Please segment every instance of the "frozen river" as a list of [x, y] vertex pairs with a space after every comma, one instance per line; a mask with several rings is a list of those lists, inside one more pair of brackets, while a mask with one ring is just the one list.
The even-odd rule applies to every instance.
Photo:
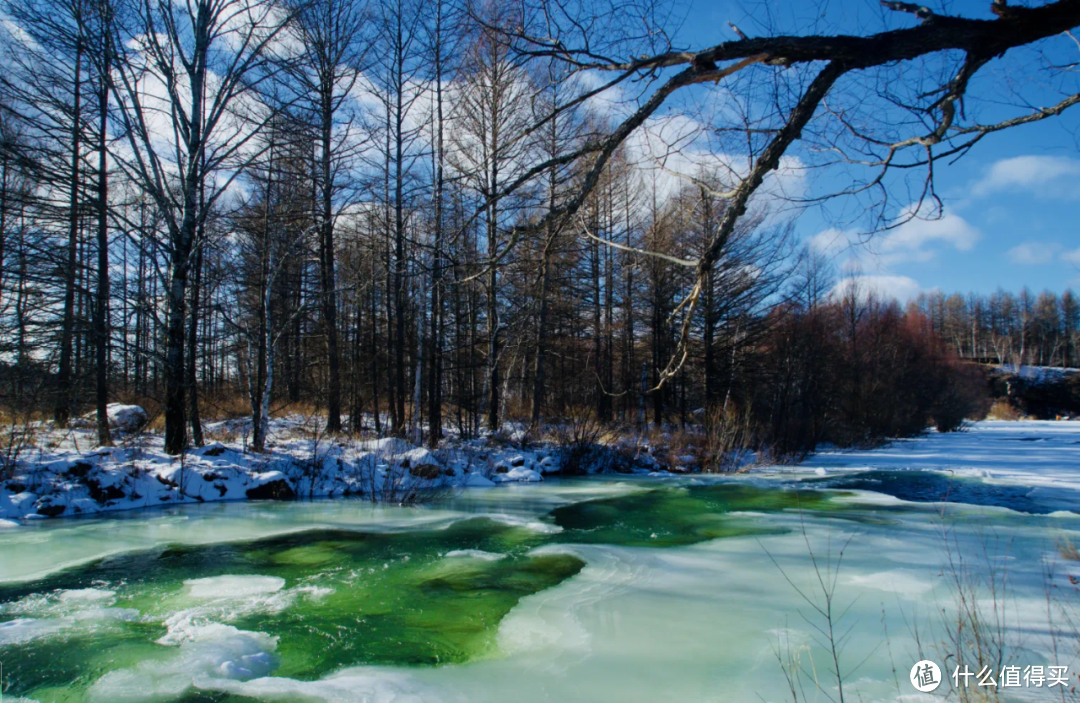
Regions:
[[[976, 675], [954, 692], [953, 668], [991, 669], [999, 700], [1073, 700], [1080, 670], [1080, 560], [1080, 423], [988, 423], [959, 434], [928, 436], [872, 451], [819, 454], [803, 465], [733, 478], [575, 479], [463, 492], [422, 508], [372, 508], [358, 501], [225, 503], [36, 523], [0, 531], [0, 662], [3, 666], [3, 701], [552, 701], [792, 701], [858, 701], [985, 700]], [[919, 659], [938, 663], [943, 681], [934, 692], [919, 693], [908, 677]], [[1034, 667], [1066, 667], [1067, 687], [1038, 680]], [[1021, 685], [1007, 687], [1015, 670]]]

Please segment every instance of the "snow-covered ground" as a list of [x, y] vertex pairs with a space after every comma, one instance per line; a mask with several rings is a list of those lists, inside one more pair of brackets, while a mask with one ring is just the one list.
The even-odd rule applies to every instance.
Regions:
[[[62, 433], [40, 432], [33, 446], [24, 450], [10, 478], [0, 484], [0, 527], [15, 527], [15, 521], [169, 505], [251, 499], [364, 495], [395, 503], [418, 490], [446, 488], [489, 488], [501, 483], [542, 481], [543, 475], [559, 469], [551, 447], [529, 451], [501, 445], [484, 439], [455, 443], [452, 447], [433, 452], [393, 437], [363, 441], [338, 441], [318, 436], [318, 422], [291, 417], [272, 420], [268, 451], [261, 454], [246, 451], [242, 442], [213, 442], [174, 458], [164, 453], [161, 436], [154, 433], [133, 434], [125, 440], [121, 432], [115, 447], [86, 450], [95, 444], [89, 422]], [[229, 434], [230, 422], [206, 424], [208, 434]], [[126, 405], [121, 414], [126, 418], [131, 414]]]
[[[252, 499], [373, 495], [391, 500], [419, 489], [491, 488], [498, 484], [538, 482], [560, 469], [557, 449], [548, 445], [526, 450], [485, 438], [457, 443], [434, 452], [395, 438], [361, 441], [314, 440], [316, 426], [306, 427], [303, 418], [274, 419], [267, 453], [246, 452], [241, 442], [212, 443], [177, 458], [164, 454], [160, 436], [150, 433], [136, 435], [112, 448], [85, 450], [93, 441], [91, 428], [77, 429], [56, 437], [39, 437], [38, 445], [25, 452], [13, 476], [0, 484], [0, 527], [16, 527], [17, 521], [179, 504]], [[988, 482], [1031, 487], [1031, 497], [1051, 493], [1061, 509], [1080, 512], [1080, 423], [1044, 421], [974, 423], [966, 432], [943, 435], [935, 432], [868, 451], [821, 451], [797, 467], [762, 468], [763, 473], [807, 473], [815, 476], [869, 470], [935, 470], [959, 476], [978, 477]], [[670, 476], [647, 451], [639, 455], [635, 473]], [[679, 468], [691, 468], [692, 456], [674, 459]], [[207, 424], [210, 433], [229, 428], [228, 422]]]
[[1027, 382], [1036, 384], [1061, 382], [1078, 373], [1080, 369], [1042, 366], [1023, 365], [1018, 368], [1013, 364], [1000, 364], [996, 366], [999, 371], [1016, 375]]

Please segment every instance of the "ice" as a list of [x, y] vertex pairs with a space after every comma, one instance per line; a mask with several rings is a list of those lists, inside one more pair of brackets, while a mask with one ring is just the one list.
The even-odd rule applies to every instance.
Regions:
[[176, 700], [195, 688], [212, 687], [217, 679], [242, 679], [269, 675], [276, 664], [272, 653], [277, 647], [277, 638], [261, 633], [244, 631], [228, 625], [212, 624], [192, 627], [186, 632], [186, 638], [169, 657], [143, 661], [133, 667], [109, 672], [93, 683], [89, 691], [89, 700], [102, 703], [135, 703]]
[[107, 600], [112, 602], [115, 596], [115, 591], [93, 588], [65, 590], [58, 595], [61, 602], [98, 602]]
[[215, 577], [189, 580], [184, 582], [189, 595], [194, 598], [241, 598], [280, 591], [285, 585], [284, 579], [278, 577], [262, 576], [240, 576], [227, 575]]
[[59, 633], [88, 635], [101, 628], [106, 628], [118, 622], [137, 620], [141, 615], [136, 609], [111, 607], [115, 601], [115, 593], [111, 590], [88, 588], [84, 589], [64, 590], [50, 594], [34, 594], [0, 606], [0, 615], [17, 615], [14, 619], [0, 623], [0, 646], [24, 643], [49, 637]]
[[933, 590], [933, 582], [916, 572], [905, 570], [893, 570], [877, 573], [852, 575], [848, 580], [849, 584], [857, 587], [874, 589], [882, 592], [899, 594], [907, 596], [917, 596]]
[[18, 618], [5, 622], [0, 622], [0, 646], [20, 644], [50, 635], [62, 629], [68, 624], [64, 621], [59, 619]]
[[[500, 622], [490, 652], [470, 663], [404, 667], [348, 666], [325, 676], [283, 675], [287, 647], [245, 617], [282, 611], [330, 594], [317, 582], [259, 574], [192, 578], [163, 595], [161, 651], [95, 680], [87, 701], [162, 701], [229, 696], [290, 703], [302, 701], [396, 703], [448, 701], [538, 703], [616, 700], [625, 703], [677, 700], [709, 702], [790, 700], [773, 648], [779, 643], [798, 649], [823, 672], [824, 652], [815, 644], [816, 630], [802, 616], [816, 617], [791, 584], [818, 598], [811, 548], [819, 564], [846, 544], [835, 592], [836, 612], [847, 612], [839, 630], [848, 634], [844, 666], [860, 665], [844, 698], [871, 702], [941, 700], [917, 695], [906, 686], [905, 674], [923, 646], [941, 643], [954, 603], [942, 520], [948, 520], [950, 548], [974, 569], [983, 563], [980, 552], [995, 533], [1006, 537], [1010, 591], [1008, 628], [1023, 635], [1024, 649], [1015, 652], [1019, 664], [1045, 664], [1052, 660], [1046, 617], [1047, 566], [1059, 564], [1055, 583], [1072, 593], [1067, 577], [1076, 564], [1062, 561], [1057, 539], [1067, 537], [1080, 544], [1080, 511], [1071, 501], [1080, 481], [1080, 423], [1024, 423], [980, 423], [967, 433], [928, 436], [865, 452], [822, 452], [803, 466], [738, 477], [550, 481], [454, 495], [448, 507], [369, 509], [356, 502], [270, 503], [196, 506], [105, 520], [50, 521], [9, 531], [0, 555], [0, 577], [47, 568], [36, 554], [55, 554], [58, 561], [171, 543], [194, 544], [249, 539], [310, 529], [424, 530], [475, 515], [553, 536], [529, 556], [571, 553], [587, 562], [581, 572], [557, 586], [523, 598]], [[756, 537], [725, 538], [673, 549], [572, 543], [573, 530], [562, 531], [542, 516], [554, 506], [662, 486], [685, 486], [693, 480], [746, 482], [755, 485], [826, 485], [849, 471], [918, 469], [922, 466], [981, 484], [1002, 482], [1025, 487], [1024, 495], [1056, 511], [1044, 516], [971, 504], [933, 504], [906, 502], [866, 489], [836, 501], [836, 513], [739, 511], [727, 517], [774, 530]], [[66, 635], [75, 628], [109, 626], [100, 611], [114, 611], [124, 584], [94, 584], [94, 588], [35, 595], [2, 612], [11, 641]], [[478, 553], [466, 542], [443, 556], [462, 559], [497, 558], [497, 551]], [[828, 700], [809, 687], [807, 700]], [[338, 599], [330, 597], [316, 607], [329, 607]], [[1075, 652], [1075, 641], [1057, 643]]]
[[489, 514], [485, 516], [500, 523], [513, 526], [519, 526], [536, 532], [551, 534], [561, 532], [562, 528], [557, 525], [536, 520], [531, 520], [517, 516], [499, 513], [501, 514]]
[[494, 553], [476, 549], [449, 550], [444, 556], [447, 558], [469, 558], [487, 561], [497, 561], [506, 557], [506, 554]]

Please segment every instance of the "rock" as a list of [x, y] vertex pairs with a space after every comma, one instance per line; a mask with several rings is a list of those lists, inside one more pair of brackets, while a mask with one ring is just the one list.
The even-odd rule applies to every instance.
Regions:
[[548, 456], [543, 458], [539, 463], [540, 471], [545, 474], [550, 473], [556, 473], [560, 471], [561, 467], [558, 461], [552, 457]]
[[65, 472], [66, 475], [75, 478], [85, 478], [94, 467], [91, 463], [83, 461], [75, 461]]
[[110, 425], [121, 432], [132, 433], [141, 429], [148, 421], [148, 416], [146, 412], [141, 406], [112, 403], [107, 406], [107, 413]]
[[287, 500], [292, 500], [296, 498], [296, 494], [286, 480], [282, 478], [270, 481], [246, 490], [246, 495], [248, 499]]
[[439, 466], [432, 464], [421, 464], [409, 468], [409, 473], [415, 477], [427, 480], [433, 480], [439, 477], [442, 471]]
[[87, 487], [92, 498], [101, 505], [105, 505], [108, 501], [121, 499], [127, 497], [122, 489], [115, 485], [111, 485], [103, 488], [98, 481], [91, 479], [86, 482]]
[[42, 505], [37, 510], [37, 514], [46, 517], [57, 517], [65, 512], [66, 506], [64, 505]]
[[519, 467], [524, 466], [526, 462], [525, 458], [521, 455], [516, 455], [509, 460], [512, 467]]
[[216, 457], [224, 454], [227, 449], [225, 446], [219, 443], [214, 443], [204, 448], [202, 452], [202, 456], [212, 457]]

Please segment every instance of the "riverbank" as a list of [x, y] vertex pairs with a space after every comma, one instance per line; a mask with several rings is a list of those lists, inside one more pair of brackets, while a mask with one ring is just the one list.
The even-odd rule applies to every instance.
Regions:
[[[229, 442], [215, 441], [175, 458], [164, 453], [160, 436], [150, 431], [133, 435], [108, 448], [83, 449], [94, 441], [90, 428], [40, 435], [7, 480], [0, 482], [0, 528], [13, 528], [25, 521], [196, 503], [272, 499], [363, 497], [375, 503], [409, 503], [434, 491], [493, 487], [502, 484], [539, 482], [563, 469], [560, 447], [551, 442], [526, 445], [492, 437], [450, 442], [435, 452], [396, 438], [344, 441], [319, 435], [317, 421], [294, 417], [275, 420], [267, 453], [257, 454], [248, 451], [241, 437]], [[919, 438], [895, 441], [879, 449], [857, 451], [822, 450], [798, 466], [759, 466], [756, 473], [819, 474], [826, 471], [857, 471], [872, 467], [891, 470], [928, 469], [1050, 491], [1065, 491], [1060, 509], [1080, 511], [1080, 502], [1070, 491], [1080, 491], [1080, 480], [1073, 468], [1080, 445], [1080, 423], [1040, 421], [1010, 422], [987, 421], [972, 424], [966, 432], [944, 435], [931, 431]], [[667, 452], [644, 441], [619, 467], [624, 474], [664, 477], [697, 471], [692, 456], [674, 457], [672, 466], [652, 454]], [[228, 422], [209, 425], [211, 433], [230, 435]], [[599, 462], [586, 472], [603, 472]], [[988, 451], [988, 441], [998, 451]]]

